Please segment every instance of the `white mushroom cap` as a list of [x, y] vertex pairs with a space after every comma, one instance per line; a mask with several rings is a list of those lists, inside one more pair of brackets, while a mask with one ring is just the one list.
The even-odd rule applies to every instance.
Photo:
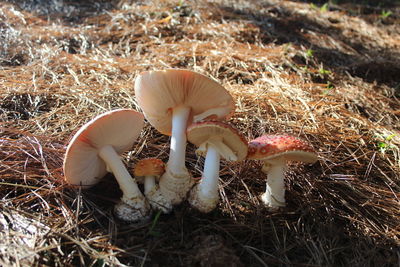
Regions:
[[305, 141], [299, 138], [293, 136], [287, 135], [264, 135], [249, 142], [248, 159], [259, 160], [271, 160], [282, 156], [285, 160], [294, 161], [298, 161], [306, 163], [313, 163], [317, 161], [317, 155], [314, 150], [312, 146]]
[[[212, 142], [219, 139], [220, 141], [214, 143], [221, 155], [226, 160], [236, 161], [240, 161], [246, 158], [248, 150], [248, 145], [246, 140], [240, 132], [236, 129], [229, 125], [229, 124], [217, 121], [206, 121], [204, 122], [194, 123], [188, 127], [187, 131], [187, 135], [188, 141], [194, 144], [200, 148], [196, 151], [204, 156], [205, 156], [205, 150], [201, 146], [208, 141]], [[227, 149], [231, 150], [235, 156], [234, 158], [230, 157], [226, 150]]]
[[130, 149], [142, 130], [144, 123], [144, 119], [142, 114], [134, 110], [128, 109], [118, 109], [99, 115], [87, 123], [74, 135], [67, 148], [63, 165], [65, 180], [69, 183], [74, 185], [91, 186], [97, 183], [107, 172], [107, 168], [105, 163], [98, 155], [98, 150], [104, 146], [111, 145], [114, 149], [116, 153], [121, 154]]
[[138, 104], [142, 109], [147, 120], [160, 132], [167, 135], [171, 135], [172, 122], [172, 109], [176, 107], [183, 106], [191, 108], [191, 113], [189, 119], [189, 124], [193, 121], [199, 121], [205, 119], [213, 119], [218, 120], [228, 118], [233, 112], [235, 105], [231, 95], [217, 82], [201, 74], [188, 70], [172, 69], [166, 70], [149, 71], [141, 73], [136, 79], [135, 84], [135, 94]]

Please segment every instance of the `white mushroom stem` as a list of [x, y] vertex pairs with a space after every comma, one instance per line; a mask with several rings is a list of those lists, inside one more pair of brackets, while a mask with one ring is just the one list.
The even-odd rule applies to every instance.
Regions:
[[180, 106], [173, 109], [172, 120], [172, 130], [169, 159], [166, 168], [165, 172], [161, 178], [159, 183], [161, 192], [165, 199], [174, 205], [180, 204], [185, 198], [192, 185], [192, 180], [190, 174], [185, 166], [185, 159], [187, 139], [186, 134], [187, 122], [191, 111], [190, 107]]
[[205, 160], [202, 179], [199, 185], [198, 193], [200, 194], [202, 199], [210, 199], [214, 200], [214, 199], [218, 198], [218, 186], [220, 159], [220, 154], [213, 145], [208, 145], [208, 148]]
[[155, 177], [152, 175], [148, 175], [144, 177], [144, 194], [146, 195], [156, 186]]
[[172, 202], [167, 199], [164, 196], [160, 190], [159, 186], [156, 183], [156, 177], [153, 175], [145, 175], [143, 180], [144, 186], [144, 193], [151, 206], [154, 210], [159, 210], [166, 214], [170, 213], [172, 210]]
[[172, 173], [178, 173], [176, 174], [187, 172], [185, 165], [185, 157], [187, 140], [186, 133], [187, 123], [191, 109], [188, 107], [180, 106], [173, 109], [172, 120], [172, 131], [170, 147], [170, 153], [169, 157], [168, 166]]
[[115, 151], [115, 149], [110, 145], [106, 145], [99, 150], [99, 156], [103, 159], [107, 166], [107, 168], [111, 170], [115, 177], [123, 193], [122, 201], [128, 200], [135, 199], [135, 198], [144, 199], [144, 197], [138, 187], [136, 182], [131, 176], [124, 165], [119, 156]]
[[226, 159], [237, 159], [237, 157], [229, 147], [224, 144], [221, 137], [214, 137], [201, 144], [196, 151], [197, 154], [202, 155], [206, 154], [202, 178], [199, 184], [192, 190], [189, 200], [190, 204], [200, 211], [206, 213], [212, 211], [216, 206], [219, 199], [218, 192], [218, 188], [220, 164], [220, 158], [222, 157]]
[[266, 161], [262, 167], [262, 171], [267, 174], [266, 191], [261, 197], [262, 202], [268, 207], [272, 208], [285, 207], [285, 191], [284, 176], [286, 168], [286, 160], [282, 157], [275, 159]]

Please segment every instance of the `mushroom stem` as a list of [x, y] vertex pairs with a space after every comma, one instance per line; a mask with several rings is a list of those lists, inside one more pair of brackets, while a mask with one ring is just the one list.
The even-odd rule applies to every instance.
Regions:
[[203, 213], [207, 213], [213, 210], [217, 205], [219, 198], [218, 193], [218, 189], [219, 175], [220, 165], [221, 151], [219, 150], [219, 146], [215, 146], [212, 142], [206, 142], [201, 145], [201, 147], [207, 149], [204, 166], [202, 178], [199, 184], [191, 191], [189, 199], [190, 204], [197, 209]]
[[164, 196], [159, 189], [159, 187], [156, 183], [156, 177], [153, 175], [146, 175], [144, 178], [144, 193], [149, 202], [149, 203], [153, 209], [162, 211], [163, 213], [167, 214], [171, 212], [173, 207], [171, 201], [167, 200]]
[[111, 170], [115, 177], [123, 193], [122, 201], [123, 200], [137, 198], [144, 198], [144, 197], [139, 189], [135, 180], [131, 176], [124, 165], [119, 156], [115, 151], [115, 149], [111, 145], [107, 145], [102, 147], [99, 151], [99, 155], [104, 161], [109, 169]]
[[147, 175], [146, 177], [145, 175], [144, 182], [144, 194], [147, 195], [156, 185], [155, 181], [155, 177], [152, 175]]
[[187, 123], [191, 109], [185, 106], [180, 106], [173, 109], [172, 120], [172, 131], [170, 147], [170, 153], [169, 157], [168, 166], [172, 173], [178, 174], [187, 172], [185, 165], [185, 160], [186, 146], [187, 140], [186, 133]]
[[283, 157], [272, 160], [265, 161], [262, 171], [267, 174], [266, 193], [262, 194], [261, 199], [264, 204], [271, 208], [285, 207], [285, 192], [284, 175], [286, 168], [286, 161]]
[[214, 200], [214, 199], [218, 198], [218, 185], [219, 173], [220, 159], [220, 155], [213, 145], [209, 145], [206, 156], [205, 161], [202, 180], [199, 185], [199, 194], [201, 194], [201, 198], [206, 199], [210, 199]]
[[173, 109], [172, 130], [169, 159], [166, 168], [165, 172], [160, 179], [160, 189], [165, 199], [174, 205], [180, 204], [186, 196], [192, 185], [192, 182], [190, 174], [185, 166], [185, 159], [187, 139], [186, 133], [187, 123], [191, 109], [185, 106], [180, 106]]

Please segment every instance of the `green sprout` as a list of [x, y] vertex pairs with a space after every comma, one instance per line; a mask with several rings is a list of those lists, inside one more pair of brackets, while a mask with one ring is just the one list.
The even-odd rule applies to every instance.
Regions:
[[387, 18], [393, 14], [391, 13], [393, 12], [389, 11], [382, 10], [380, 17], [382, 20]]
[[326, 3], [322, 6], [321, 6], [320, 10], [321, 12], [325, 12], [328, 11], [329, 7], [328, 3]]
[[312, 58], [314, 53], [315, 52], [311, 49], [307, 49], [306, 54], [306, 58]]
[[328, 75], [332, 73], [331, 71], [327, 70], [322, 67], [320, 68], [319, 68], [318, 72], [322, 75]]
[[148, 234], [155, 237], [160, 236], [160, 232], [154, 231], [155, 227], [158, 222], [159, 218], [161, 214], [161, 211], [158, 211], [155, 216], [150, 227]]
[[325, 95], [329, 94], [334, 87], [334, 85], [329, 81], [327, 81], [325, 89], [322, 93], [324, 95]]
[[377, 146], [379, 150], [381, 153], [385, 153], [388, 149], [394, 148], [395, 147], [391, 144], [391, 140], [396, 136], [396, 134], [392, 134], [385, 137], [384, 135], [380, 136], [380, 137], [384, 139], [383, 141], [379, 141], [377, 142]]
[[313, 9], [318, 10], [322, 12], [325, 12], [329, 10], [329, 6], [328, 2], [326, 3], [320, 7], [319, 7], [313, 3], [310, 4], [310, 7]]

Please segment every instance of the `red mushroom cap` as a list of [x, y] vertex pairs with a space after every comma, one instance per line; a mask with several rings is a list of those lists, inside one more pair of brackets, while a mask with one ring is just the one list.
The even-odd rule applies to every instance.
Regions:
[[155, 158], [147, 158], [139, 161], [136, 165], [134, 169], [134, 175], [140, 177], [150, 175], [157, 177], [157, 178], [161, 176], [165, 171], [165, 166], [163, 161], [159, 159]]
[[303, 140], [293, 136], [287, 135], [264, 135], [249, 142], [248, 147], [248, 159], [259, 160], [264, 160], [273, 159], [279, 157], [283, 157], [287, 160], [294, 161], [299, 161], [307, 163], [313, 163], [317, 161], [317, 156], [312, 146], [307, 142]]

